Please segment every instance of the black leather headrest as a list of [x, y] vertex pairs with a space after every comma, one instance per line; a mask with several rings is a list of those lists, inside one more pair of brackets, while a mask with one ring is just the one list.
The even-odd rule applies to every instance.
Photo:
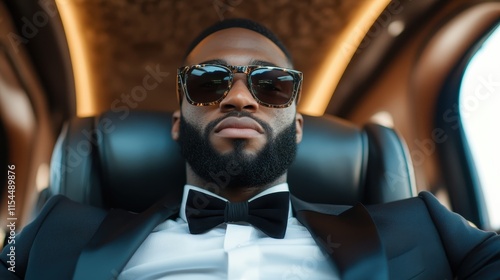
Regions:
[[331, 116], [313, 117], [305, 116], [303, 140], [299, 146], [297, 158], [289, 170], [288, 179], [290, 191], [303, 200], [317, 203], [340, 204], [354, 205], [357, 201], [369, 204], [383, 203], [414, 196], [416, 192], [412, 165], [407, 148], [401, 137], [392, 129], [376, 124], [370, 123], [361, 128], [339, 118]]
[[304, 127], [303, 140], [299, 145], [296, 159], [289, 170], [288, 176], [290, 189], [295, 195], [304, 200], [322, 203], [351, 204], [364, 198], [362, 194], [368, 161], [368, 139], [361, 129], [341, 119], [330, 117], [314, 117], [304, 116]]
[[[62, 193], [77, 201], [103, 207], [118, 207], [133, 211], [141, 211], [166, 194], [180, 198], [185, 180], [185, 163], [180, 154], [177, 143], [171, 139], [171, 113], [131, 111], [128, 115], [111, 112], [107, 112], [98, 117], [84, 118], [75, 118], [66, 125], [62, 132], [54, 151], [51, 170], [51, 194]], [[360, 128], [334, 117], [316, 117], [304, 116], [304, 134], [302, 142], [299, 146], [296, 160], [290, 168], [288, 174], [288, 182], [292, 193], [303, 200], [320, 203], [353, 204], [359, 201], [367, 203], [376, 203], [405, 198], [414, 195], [413, 176], [405, 146], [393, 130], [373, 124]], [[395, 175], [402, 180], [395, 186], [385, 178], [386, 173]]]

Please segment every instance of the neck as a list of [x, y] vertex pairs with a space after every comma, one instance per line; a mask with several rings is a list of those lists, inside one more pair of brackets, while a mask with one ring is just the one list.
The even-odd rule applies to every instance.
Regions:
[[215, 180], [212, 182], [208, 182], [197, 176], [188, 166], [187, 171], [187, 184], [199, 187], [207, 190], [220, 196], [225, 198], [231, 202], [237, 202], [246, 201], [261, 192], [267, 189], [282, 183], [285, 183], [287, 175], [286, 173], [282, 175], [275, 180], [271, 182], [264, 185], [256, 186], [229, 187], [225, 187], [224, 180]]

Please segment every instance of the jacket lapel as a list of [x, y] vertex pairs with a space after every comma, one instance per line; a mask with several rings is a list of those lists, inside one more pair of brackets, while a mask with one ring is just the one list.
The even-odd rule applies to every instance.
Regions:
[[[292, 204], [295, 210], [297, 219], [308, 229], [318, 245], [332, 258], [339, 270], [343, 279], [388, 279], [388, 273], [386, 256], [374, 223], [366, 209], [363, 205], [359, 204], [353, 207], [311, 204], [292, 197]], [[82, 252], [77, 263], [73, 279], [116, 279], [130, 258], [155, 227], [161, 222], [177, 214], [179, 209], [178, 203], [171, 200], [163, 200], [141, 214], [135, 214], [122, 210], [117, 209], [111, 210], [95, 234]]]
[[144, 212], [139, 214], [134, 214], [123, 210], [115, 209], [111, 210], [95, 234], [82, 252], [77, 263], [73, 279], [116, 279], [130, 258], [155, 227], [160, 223], [178, 213], [178, 203], [173, 203], [169, 200], [163, 200]]
[[318, 245], [330, 256], [339, 270], [342, 279], [388, 279], [388, 265], [384, 250], [374, 223], [365, 207], [361, 204], [358, 204], [353, 207], [311, 204], [301, 201], [296, 198], [292, 198], [292, 202], [295, 210], [297, 219], [308, 229]]

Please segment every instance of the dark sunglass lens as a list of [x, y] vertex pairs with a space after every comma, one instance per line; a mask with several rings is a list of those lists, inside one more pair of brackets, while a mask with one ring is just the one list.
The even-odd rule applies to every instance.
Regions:
[[293, 93], [293, 76], [286, 71], [275, 69], [256, 69], [251, 74], [252, 90], [258, 99], [265, 103], [273, 105], [283, 105], [288, 103], [292, 97]]
[[224, 68], [216, 66], [204, 66], [191, 69], [187, 74], [186, 85], [187, 92], [192, 101], [199, 103], [208, 103], [217, 101], [223, 96], [228, 87], [230, 76], [228, 70]]

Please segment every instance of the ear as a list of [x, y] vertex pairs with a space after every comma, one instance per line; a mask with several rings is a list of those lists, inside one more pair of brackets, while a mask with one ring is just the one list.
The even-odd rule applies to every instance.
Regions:
[[172, 123], [171, 136], [174, 141], [178, 141], [179, 137], [180, 121], [181, 115], [180, 110], [176, 110], [172, 115]]
[[296, 142], [299, 143], [302, 141], [303, 131], [303, 117], [300, 113], [296, 113], [295, 121], [296, 125]]

